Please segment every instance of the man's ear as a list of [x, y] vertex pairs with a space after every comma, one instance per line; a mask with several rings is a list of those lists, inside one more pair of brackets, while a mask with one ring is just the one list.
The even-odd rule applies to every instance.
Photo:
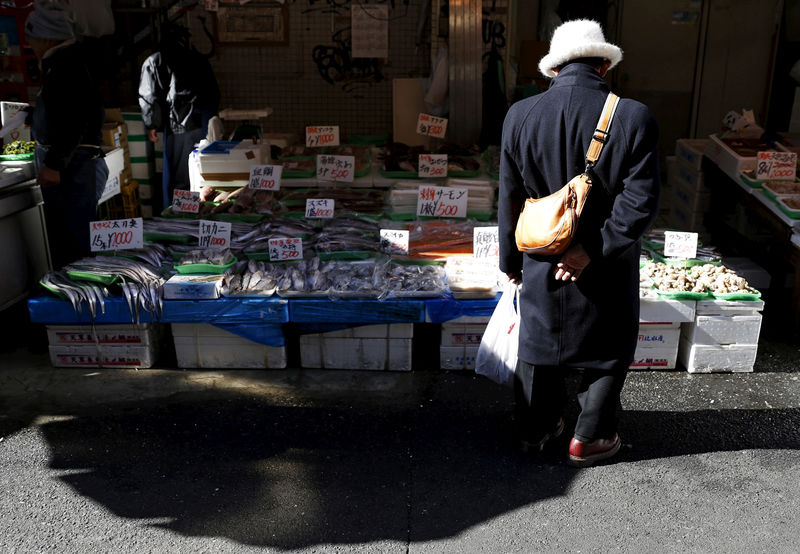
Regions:
[[611, 65], [611, 61], [607, 59], [605, 59], [601, 67], [598, 71], [601, 77], [605, 77]]

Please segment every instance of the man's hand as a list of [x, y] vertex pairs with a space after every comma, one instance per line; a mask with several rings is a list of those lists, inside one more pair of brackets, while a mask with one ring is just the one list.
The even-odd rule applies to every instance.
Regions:
[[158, 138], [157, 131], [156, 129], [149, 129], [147, 132], [148, 139], [152, 142], [154, 143], [158, 142]]
[[518, 285], [522, 283], [522, 273], [520, 272], [514, 272], [510, 273], [505, 274], [509, 280], [510, 281], [515, 284]]
[[37, 182], [40, 186], [45, 187], [51, 187], [60, 184], [60, 172], [47, 167], [44, 165], [37, 175]]
[[575, 243], [568, 248], [561, 257], [556, 265], [554, 275], [556, 280], [566, 281], [570, 280], [574, 282], [578, 279], [583, 270], [591, 261], [588, 255], [584, 249], [580, 244]]

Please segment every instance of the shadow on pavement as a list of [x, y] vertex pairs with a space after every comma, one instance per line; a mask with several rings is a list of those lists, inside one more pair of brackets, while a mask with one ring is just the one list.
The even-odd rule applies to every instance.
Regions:
[[[121, 517], [140, 519], [165, 518], [161, 525], [183, 535], [226, 537], [244, 544], [290, 549], [329, 543], [361, 543], [382, 540], [419, 541], [450, 537], [475, 525], [515, 509], [565, 493], [578, 471], [562, 462], [570, 428], [543, 457], [528, 458], [515, 451], [510, 428], [511, 407], [503, 393], [474, 403], [469, 388], [447, 393], [451, 401], [440, 401], [439, 391], [424, 391], [403, 404], [379, 398], [302, 401], [279, 406], [266, 399], [225, 392], [187, 392], [173, 398], [91, 408], [69, 420], [48, 422], [40, 426], [52, 452], [51, 469], [66, 470], [59, 479]], [[673, 412], [628, 411], [622, 416], [621, 431], [624, 440], [633, 444], [618, 456], [618, 463], [702, 453], [748, 449], [800, 449], [800, 409]]]

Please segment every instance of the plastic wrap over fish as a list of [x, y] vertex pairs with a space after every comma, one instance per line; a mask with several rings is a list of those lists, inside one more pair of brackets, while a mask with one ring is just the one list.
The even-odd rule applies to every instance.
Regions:
[[441, 265], [409, 265], [391, 262], [381, 265], [379, 272], [380, 278], [387, 292], [387, 297], [409, 298], [436, 297], [445, 294], [447, 288], [444, 269]]

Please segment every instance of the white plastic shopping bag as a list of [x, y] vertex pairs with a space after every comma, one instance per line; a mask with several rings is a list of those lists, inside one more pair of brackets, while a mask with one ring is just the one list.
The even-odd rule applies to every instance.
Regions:
[[504, 285], [502, 295], [492, 315], [482, 338], [477, 355], [475, 369], [476, 373], [483, 375], [497, 383], [510, 386], [513, 384], [513, 376], [517, 361], [520, 316], [518, 311], [519, 301], [519, 287], [510, 281]]

